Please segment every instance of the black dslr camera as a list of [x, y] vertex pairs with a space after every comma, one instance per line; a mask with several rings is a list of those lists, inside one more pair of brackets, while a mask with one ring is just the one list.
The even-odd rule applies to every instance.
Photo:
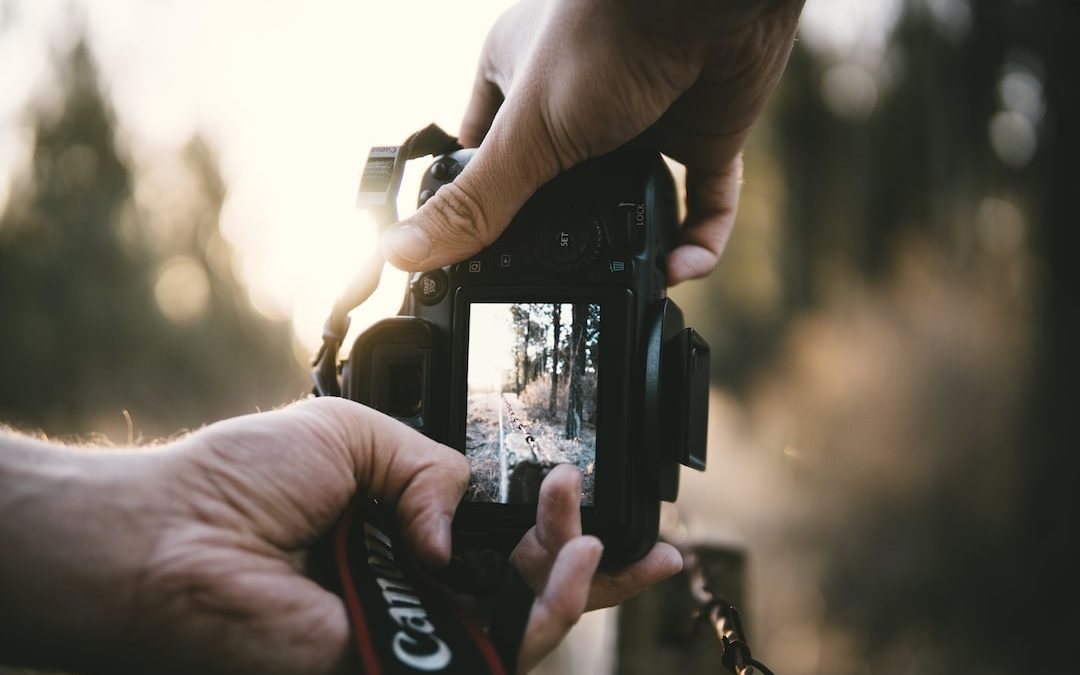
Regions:
[[[340, 371], [340, 395], [377, 409], [464, 453], [472, 466], [470, 484], [455, 523], [455, 547], [493, 549], [507, 554], [535, 520], [538, 490], [543, 477], [556, 463], [571, 462], [582, 471], [582, 527], [605, 542], [605, 563], [623, 563], [644, 556], [658, 536], [659, 502], [677, 498], [680, 463], [699, 470], [705, 469], [709, 346], [693, 329], [685, 328], [682, 312], [666, 295], [666, 253], [675, 245], [678, 222], [673, 179], [657, 153], [625, 147], [564, 172], [537, 192], [494, 244], [458, 264], [413, 275], [399, 315], [375, 324], [358, 337]], [[422, 203], [461, 172], [474, 151], [461, 149], [436, 157], [424, 177], [418, 202]]]

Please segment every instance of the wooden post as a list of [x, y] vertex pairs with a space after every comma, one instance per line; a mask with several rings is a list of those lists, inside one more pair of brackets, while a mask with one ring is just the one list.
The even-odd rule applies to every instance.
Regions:
[[[698, 606], [690, 591], [690, 572], [685, 568], [679, 575], [653, 587], [622, 605], [619, 612], [615, 671], [616, 675], [634, 675], [718, 673], [725, 672], [721, 663], [721, 645], [713, 629], [692, 632], [692, 617]], [[742, 611], [745, 592], [745, 556], [742, 550], [716, 546], [704, 546], [694, 549], [708, 586]]]

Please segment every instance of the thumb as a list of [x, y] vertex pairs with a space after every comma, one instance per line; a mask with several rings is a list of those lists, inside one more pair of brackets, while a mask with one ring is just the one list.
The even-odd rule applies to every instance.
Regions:
[[411, 216], [386, 230], [382, 237], [383, 254], [390, 263], [402, 269], [412, 271], [428, 270], [459, 261], [495, 241], [507, 227], [514, 215], [536, 190], [559, 172], [560, 163], [551, 139], [546, 122], [533, 105], [513, 96], [513, 90], [492, 121], [491, 128], [471, 160], [453, 182], [443, 186]]

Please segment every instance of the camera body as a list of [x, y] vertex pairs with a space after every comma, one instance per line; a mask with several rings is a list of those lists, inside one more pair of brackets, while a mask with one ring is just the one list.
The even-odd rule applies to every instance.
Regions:
[[[658, 153], [626, 147], [566, 171], [536, 192], [497, 241], [468, 259], [441, 269], [413, 274], [399, 316], [376, 323], [357, 338], [341, 371], [341, 395], [375, 408], [464, 453], [471, 462], [471, 482], [455, 522], [455, 548], [510, 550], [535, 520], [539, 483], [555, 463], [574, 462], [583, 473], [582, 528], [605, 542], [605, 564], [625, 563], [643, 556], [657, 538], [660, 500], [674, 501], [678, 491], [679, 463], [704, 470], [710, 348], [694, 330], [685, 327], [681, 310], [666, 296], [666, 255], [676, 242], [678, 223], [673, 179]], [[475, 151], [459, 150], [436, 158], [422, 180], [420, 204], [459, 174]]]

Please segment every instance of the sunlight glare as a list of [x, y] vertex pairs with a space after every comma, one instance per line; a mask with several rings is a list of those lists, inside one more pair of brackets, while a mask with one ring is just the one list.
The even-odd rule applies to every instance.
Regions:
[[822, 92], [824, 101], [833, 113], [846, 119], [857, 121], [866, 119], [875, 109], [878, 99], [878, 89], [872, 73], [860, 64], [848, 62], [841, 62], [828, 67], [822, 79]]
[[1037, 134], [1034, 126], [1028, 118], [1019, 113], [1007, 110], [998, 112], [991, 118], [988, 129], [988, 133], [991, 146], [998, 158], [1006, 165], [1013, 168], [1022, 168], [1033, 158], [1037, 145]]
[[[259, 311], [271, 316], [292, 316], [297, 335], [309, 349], [316, 349], [326, 313], [377, 239], [370, 224], [352, 206], [368, 147], [396, 143], [433, 121], [454, 133], [470, 97], [479, 53], [489, 27], [511, 2], [504, 0], [470, 3], [360, 3], [342, 0], [268, 4], [259, 0], [160, 0], [151, 4], [139, 0], [19, 2], [20, 15], [4, 35], [0, 55], [18, 54], [19, 68], [11, 58], [0, 60], [5, 86], [0, 93], [0, 141], [19, 152], [0, 155], [0, 185], [6, 185], [10, 172], [26, 155], [7, 142], [17, 137], [14, 124], [29, 99], [48, 84], [50, 49], [65, 49], [82, 22], [126, 141], [140, 167], [201, 133], [216, 148], [227, 190], [221, 221], [223, 235], [234, 250], [239, 273]], [[376, 296], [354, 313], [354, 327], [397, 312], [406, 275], [389, 270]], [[402, 188], [403, 201], [415, 201], [415, 187]]]
[[188, 256], [174, 256], [166, 261], [160, 269], [154, 291], [158, 305], [163, 315], [171, 321], [178, 324], [187, 323], [200, 318], [206, 309], [210, 294], [210, 286], [206, 271], [198, 261]]
[[478, 303], [471, 306], [470, 316], [468, 374], [468, 385], [470, 392], [483, 392], [500, 391], [508, 373], [514, 369], [514, 350], [515, 336], [508, 320], [511, 305], [507, 303]]
[[899, 19], [904, 8], [902, 0], [816, 0], [805, 5], [800, 24], [800, 36], [810, 48], [837, 59], [849, 59], [861, 53], [883, 54], [889, 38]]

